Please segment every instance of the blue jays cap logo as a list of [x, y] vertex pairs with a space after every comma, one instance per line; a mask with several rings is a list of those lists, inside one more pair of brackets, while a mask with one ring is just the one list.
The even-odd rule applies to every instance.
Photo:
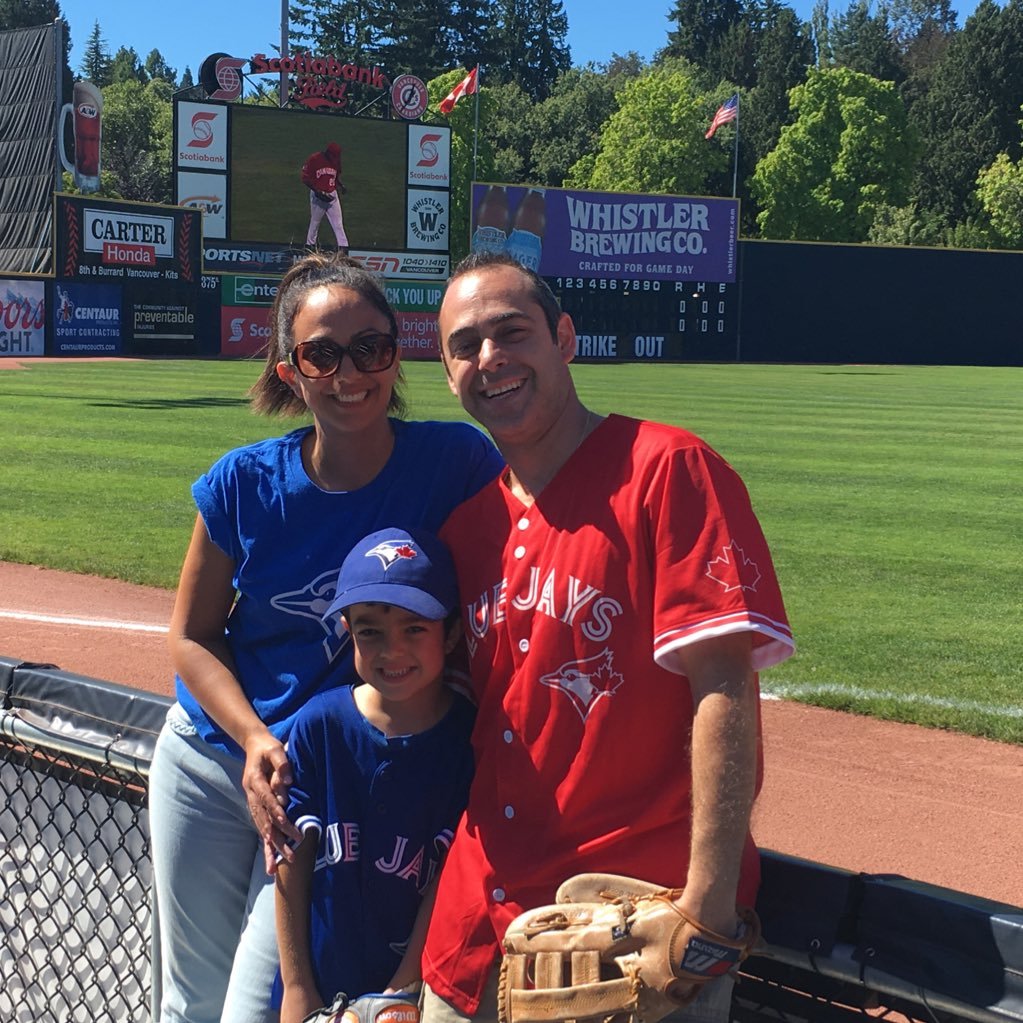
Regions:
[[385, 571], [393, 565], [403, 560], [409, 560], [417, 557], [419, 553], [415, 546], [411, 542], [394, 540], [381, 542], [365, 553], [365, 557], [377, 557], [383, 566]]

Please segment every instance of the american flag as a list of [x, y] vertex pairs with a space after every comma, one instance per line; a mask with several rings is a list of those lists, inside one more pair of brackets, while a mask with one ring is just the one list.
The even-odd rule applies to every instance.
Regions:
[[735, 94], [719, 107], [714, 116], [708, 130], [705, 135], [706, 140], [712, 138], [718, 128], [724, 124], [736, 120], [738, 113], [738, 107], [739, 99], [738, 94]]
[[450, 114], [459, 100], [464, 96], [476, 94], [478, 87], [479, 64], [465, 78], [460, 81], [444, 99], [439, 103], [439, 111], [446, 116]]

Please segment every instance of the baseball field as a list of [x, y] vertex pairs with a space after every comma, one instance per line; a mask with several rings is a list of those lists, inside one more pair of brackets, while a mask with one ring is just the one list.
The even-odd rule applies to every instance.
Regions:
[[[583, 401], [601, 413], [613, 411], [684, 425], [705, 437], [742, 473], [771, 544], [798, 645], [798, 655], [765, 676], [764, 690], [805, 702], [1023, 744], [1019, 635], [1023, 530], [1020, 512], [1020, 468], [1023, 463], [1023, 369], [883, 366], [620, 365], [575, 367]], [[292, 421], [268, 421], [250, 414], [243, 393], [260, 371], [257, 362], [121, 361], [79, 363], [54, 360], [0, 375], [0, 427], [4, 440], [0, 558], [172, 588], [194, 514], [188, 484], [226, 449], [292, 427]], [[423, 418], [462, 418], [436, 363], [406, 365], [413, 416]]]

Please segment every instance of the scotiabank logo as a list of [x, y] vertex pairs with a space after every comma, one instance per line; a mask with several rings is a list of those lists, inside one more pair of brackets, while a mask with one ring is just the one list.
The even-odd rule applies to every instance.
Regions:
[[215, 62], [214, 75], [218, 88], [209, 93], [210, 98], [216, 100], [232, 101], [240, 96], [242, 88], [242, 78], [240, 70], [246, 62], [241, 59], [229, 56], [222, 56]]
[[230, 356], [251, 356], [263, 353], [270, 340], [271, 330], [269, 323], [269, 308], [228, 306], [221, 308], [221, 353]]
[[417, 164], [420, 167], [432, 167], [436, 165], [440, 155], [437, 144], [443, 137], [439, 134], [423, 134], [420, 139], [420, 151], [421, 157]]
[[214, 135], [212, 122], [216, 119], [216, 112], [198, 111], [191, 118], [193, 137], [186, 145], [191, 148], [208, 148], [214, 140]]

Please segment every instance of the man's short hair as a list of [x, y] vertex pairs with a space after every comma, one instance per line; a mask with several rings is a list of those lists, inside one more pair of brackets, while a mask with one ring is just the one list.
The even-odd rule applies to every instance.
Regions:
[[556, 338], [558, 324], [562, 315], [560, 304], [547, 283], [536, 273], [505, 252], [480, 251], [470, 253], [456, 265], [444, 287], [445, 295], [452, 284], [462, 276], [492, 267], [510, 267], [518, 271], [528, 283], [530, 295], [540, 308], [551, 331], [552, 337]]

